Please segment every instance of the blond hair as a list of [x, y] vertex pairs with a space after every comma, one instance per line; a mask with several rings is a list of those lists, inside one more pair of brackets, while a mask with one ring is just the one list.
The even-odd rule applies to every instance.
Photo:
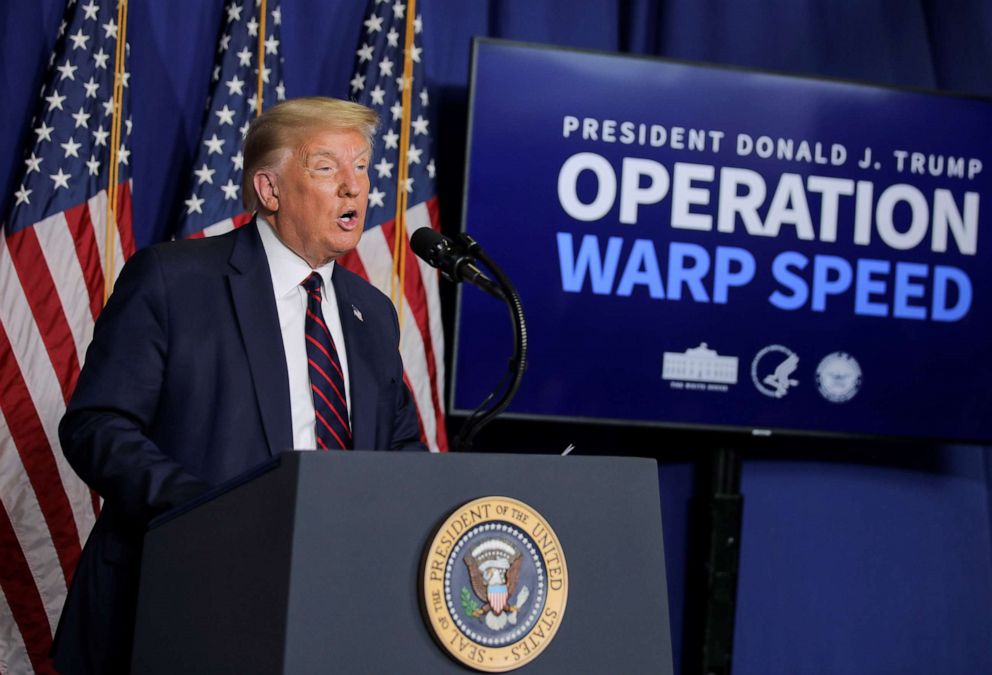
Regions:
[[264, 168], [272, 168], [272, 164], [278, 161], [284, 150], [292, 150], [302, 145], [307, 134], [320, 130], [355, 130], [363, 135], [371, 148], [375, 131], [378, 125], [378, 115], [370, 108], [353, 102], [326, 97], [301, 97], [279, 103], [255, 118], [251, 123], [245, 137], [243, 147], [243, 164], [242, 195], [244, 205], [249, 212], [257, 210], [259, 204], [253, 183], [255, 173]]

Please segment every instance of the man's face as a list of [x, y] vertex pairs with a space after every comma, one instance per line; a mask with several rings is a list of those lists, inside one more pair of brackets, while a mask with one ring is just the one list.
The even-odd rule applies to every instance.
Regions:
[[309, 134], [300, 148], [288, 155], [273, 173], [273, 194], [276, 205], [269, 220], [283, 243], [315, 268], [335, 259], [356, 247], [363, 231], [370, 183], [368, 168], [371, 151], [363, 135], [356, 130], [322, 130]]

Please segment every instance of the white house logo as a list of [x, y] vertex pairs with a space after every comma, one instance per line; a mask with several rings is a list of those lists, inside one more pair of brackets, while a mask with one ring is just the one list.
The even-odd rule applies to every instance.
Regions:
[[738, 357], [721, 356], [704, 342], [697, 347], [688, 349], [684, 352], [664, 352], [662, 379], [670, 382], [673, 389], [690, 389], [716, 391], [727, 391], [730, 385], [736, 384], [738, 379]]
[[792, 377], [798, 367], [799, 359], [798, 355], [786, 347], [779, 345], [770, 345], [758, 352], [751, 364], [751, 378], [756, 388], [764, 395], [778, 399], [783, 398], [788, 392], [791, 387], [798, 385], [798, 381]]
[[856, 395], [860, 388], [862, 372], [858, 362], [850, 355], [843, 352], [834, 352], [823, 358], [816, 369], [816, 380], [819, 391], [827, 400], [836, 403], [846, 402]]

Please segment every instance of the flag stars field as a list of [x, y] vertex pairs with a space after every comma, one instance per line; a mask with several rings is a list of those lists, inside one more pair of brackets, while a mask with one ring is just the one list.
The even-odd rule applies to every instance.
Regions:
[[40, 172], [40, 165], [44, 158], [37, 157], [33, 151], [28, 159], [25, 160], [26, 167], [26, 174], [30, 174], [32, 172]]
[[394, 165], [386, 160], [383, 156], [374, 166], [377, 172], [377, 176], [380, 178], [392, 176], [392, 169]]
[[238, 198], [239, 186], [234, 183], [230, 178], [225, 185], [219, 187], [223, 191], [225, 200], [237, 200]]
[[384, 145], [386, 149], [398, 149], [398, 144], [399, 136], [393, 129], [389, 129], [383, 136]]
[[102, 125], [101, 125], [90, 133], [94, 136], [94, 146], [106, 146], [106, 142], [110, 132], [104, 129]]
[[90, 39], [90, 36], [84, 34], [81, 27], [75, 34], [70, 35], [70, 39], [73, 44], [73, 49], [86, 49], [88, 40]]
[[96, 20], [99, 7], [94, 0], [91, 0], [88, 4], [81, 6], [85, 13], [84, 20]]
[[382, 31], [383, 17], [373, 15], [363, 22], [366, 27], [369, 34]]
[[19, 190], [14, 193], [16, 200], [16, 204], [27, 203], [25, 204], [30, 204], [29, 196], [33, 190], [27, 189], [21, 183]]
[[54, 189], [64, 188], [69, 189], [69, 182], [70, 174], [64, 172], [61, 167], [56, 174], [50, 174], [50, 177], [54, 184], [53, 190]]
[[373, 188], [369, 194], [369, 203], [370, 207], [384, 207], [384, 202], [385, 192], [381, 191], [377, 188]]
[[216, 114], [221, 125], [227, 124], [234, 125], [234, 117], [235, 111], [231, 109], [225, 104], [221, 110], [216, 111]]
[[80, 107], [78, 111], [70, 116], [75, 120], [75, 128], [86, 127], [91, 114], [85, 112], [85, 108]]
[[244, 157], [238, 148], [258, 107], [257, 85], [261, 74], [264, 110], [285, 97], [285, 87], [282, 80], [281, 36], [278, 27], [282, 23], [278, 0], [268, 0], [266, 9], [268, 13], [260, 54], [259, 36], [261, 24], [260, 3], [247, 0], [230, 0], [225, 4], [224, 29], [218, 41], [213, 68], [213, 82], [207, 103], [208, 116], [201, 133], [199, 152], [193, 161], [185, 212], [177, 237], [197, 237], [223, 233], [250, 220], [250, 215], [244, 212], [239, 200]]
[[75, 80], [74, 74], [77, 69], [78, 71], [78, 66], [72, 65], [68, 58], [63, 65], [57, 68], [61, 76], [60, 79], [63, 80], [67, 79], [71, 80]]
[[234, 75], [231, 79], [225, 82], [225, 84], [228, 88], [230, 97], [236, 95], [240, 96], [244, 95], [243, 90], [245, 82]]
[[78, 143], [71, 136], [66, 143], [60, 143], [60, 145], [64, 150], [64, 155], [67, 160], [70, 157], [79, 157], [78, 150], [82, 144]]
[[222, 154], [223, 150], [224, 140], [219, 138], [215, 132], [211, 138], [204, 141], [203, 143], [208, 149], [208, 154]]
[[202, 213], [202, 206], [205, 200], [198, 197], [194, 194], [188, 199], [184, 201], [188, 208], [187, 211], [188, 214], [197, 213]]
[[35, 132], [38, 136], [38, 142], [40, 143], [43, 141], [51, 141], [51, 134], [53, 130], [54, 132], [54, 127], [50, 127], [46, 125], [46, 124], [43, 120], [41, 126], [35, 129]]
[[45, 98], [49, 105], [49, 111], [51, 112], [55, 110], [63, 110], [63, 103], [67, 97], [59, 94], [60, 93], [56, 91]]
[[198, 180], [198, 184], [203, 184], [205, 183], [212, 184], [213, 182], [212, 178], [216, 170], [211, 168], [204, 162], [200, 168], [194, 171], [194, 173]]

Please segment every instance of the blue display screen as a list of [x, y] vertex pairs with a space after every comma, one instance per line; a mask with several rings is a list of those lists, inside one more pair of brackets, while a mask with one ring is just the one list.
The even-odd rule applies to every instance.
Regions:
[[[480, 40], [474, 58], [464, 226], [516, 285], [526, 313], [529, 338], [528, 370], [509, 414], [696, 426], [968, 440], [992, 439], [989, 342], [992, 275], [981, 229], [992, 193], [992, 104], [987, 100]], [[504, 374], [513, 338], [504, 306], [468, 287], [459, 294], [453, 409], [475, 409]]]

